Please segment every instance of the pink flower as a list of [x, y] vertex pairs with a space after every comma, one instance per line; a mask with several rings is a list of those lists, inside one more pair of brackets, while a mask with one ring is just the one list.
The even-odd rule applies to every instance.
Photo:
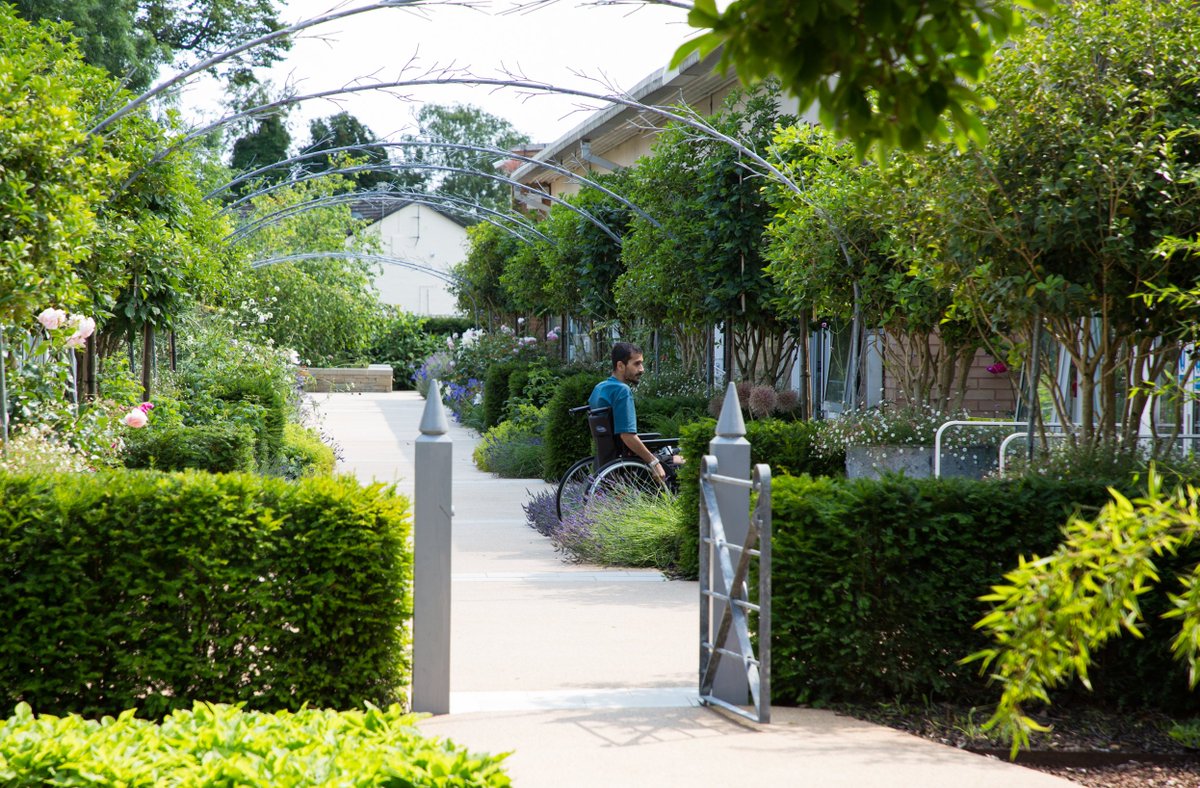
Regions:
[[124, 424], [132, 428], [142, 428], [146, 426], [148, 422], [148, 418], [145, 412], [139, 407], [128, 412], [123, 419]]
[[559, 339], [559, 335], [555, 329], [551, 329], [546, 336], [547, 341], [555, 341]]
[[86, 343], [86, 338], [80, 336], [76, 334], [74, 334], [66, 339], [65, 346], [68, 348], [82, 348]]
[[96, 326], [95, 319], [88, 317], [84, 317], [77, 315], [73, 315], [70, 320], [70, 324], [75, 328], [75, 332], [73, 336], [85, 340], [94, 333]]
[[37, 320], [46, 330], [55, 330], [62, 326], [67, 320], [67, 314], [64, 310], [51, 308], [47, 308], [37, 315]]
[[137, 407], [141, 412], [148, 415], [151, 410], [155, 407], [153, 403], [149, 402], [143, 402]]
[[996, 375], [1009, 371], [1007, 366], [1003, 361], [999, 361], [985, 368], [990, 373]]

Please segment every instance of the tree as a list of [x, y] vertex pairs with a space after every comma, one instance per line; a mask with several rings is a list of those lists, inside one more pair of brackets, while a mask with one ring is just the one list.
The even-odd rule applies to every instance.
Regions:
[[394, 171], [387, 169], [390, 159], [386, 148], [378, 144], [378, 138], [369, 128], [347, 112], [342, 112], [326, 118], [313, 120], [310, 124], [310, 141], [304, 152], [316, 152], [348, 147], [354, 148], [350, 151], [307, 160], [307, 169], [318, 172], [344, 167], [344, 160], [351, 158], [357, 163], [353, 166], [376, 167], [381, 169], [357, 172], [347, 176], [351, 184], [358, 190], [376, 189], [382, 184], [391, 184], [399, 188], [422, 189], [428, 180], [428, 175], [417, 171]]
[[[630, 199], [662, 224], [658, 228], [642, 217], [632, 217], [622, 252], [626, 269], [617, 283], [617, 300], [623, 314], [640, 314], [658, 325], [675, 326], [677, 343], [688, 364], [699, 364], [706, 332], [713, 324], [721, 323], [732, 346], [735, 370], [746, 379], [759, 378], [774, 385], [781, 375], [796, 337], [790, 321], [782, 320], [774, 305], [777, 295], [775, 284], [765, 273], [763, 232], [770, 219], [770, 207], [763, 193], [761, 180], [746, 157], [730, 145], [674, 123], [657, 138], [651, 156], [641, 159], [633, 176]], [[732, 93], [720, 112], [707, 120], [720, 132], [738, 139], [751, 150], [766, 153], [777, 125], [792, 126], [796, 118], [779, 114], [777, 86], [766, 82], [750, 94]]]
[[[969, 85], [981, 79], [991, 53], [1023, 25], [1015, 6], [984, 0], [883, 0], [876, 2], [829, 0], [806, 0], [800, 3], [735, 0], [721, 13], [713, 0], [697, 0], [688, 15], [690, 25], [708, 31], [680, 47], [673, 60], [675, 66], [693, 51], [705, 55], [722, 46], [719, 64], [723, 70], [732, 67], [747, 84], [775, 74], [785, 89], [799, 97], [802, 109], [818, 101], [822, 122], [852, 140], [861, 156], [869, 147], [917, 149], [926, 140], [946, 136], [948, 115], [961, 139], [982, 140], [985, 134], [973, 107], [988, 106]], [[1053, 0], [1018, 0], [1019, 5], [1046, 10], [1053, 6]]]
[[[165, 64], [180, 65], [188, 59], [201, 59], [281, 28], [273, 0], [127, 0], [121, 3], [102, 0], [14, 0], [18, 14], [29, 20], [59, 20], [71, 23], [73, 34], [80, 39], [80, 48], [86, 61], [103, 68], [135, 92], [149, 87], [159, 67]], [[276, 62], [291, 45], [286, 39], [280, 39], [252, 50], [236, 60], [229, 73], [234, 80], [252, 80], [249, 68]]]
[[[233, 147], [230, 165], [234, 171], [247, 172], [287, 159], [291, 141], [291, 137], [283, 117], [276, 115], [269, 115], [258, 122], [257, 128], [236, 140]], [[261, 177], [266, 183], [276, 183], [288, 175], [287, 170], [281, 168], [266, 172]]]
[[[245, 329], [283, 348], [295, 350], [306, 364], [336, 365], [361, 361], [372, 344], [381, 313], [373, 282], [376, 267], [364, 260], [328, 258], [274, 264], [254, 270], [244, 284], [244, 290], [230, 299]], [[367, 222], [352, 217], [348, 204], [321, 206], [270, 220], [259, 230], [240, 241], [239, 250], [251, 263], [294, 253], [376, 251], [374, 241], [359, 234]], [[352, 184], [342, 176], [333, 175], [286, 186], [253, 198], [248, 220], [263, 219], [278, 211], [350, 190]]]
[[502, 319], [519, 311], [519, 307], [515, 307], [501, 279], [509, 260], [517, 254], [520, 242], [509, 233], [489, 223], [479, 223], [468, 228], [468, 252], [464, 261], [456, 265], [452, 270], [457, 280], [450, 288], [458, 298], [458, 310], [464, 313], [473, 312], [476, 307], [486, 310], [490, 316]]
[[[448, 105], [426, 104], [417, 113], [418, 134], [404, 137], [406, 142], [437, 142], [486, 147], [509, 151], [529, 143], [528, 137], [520, 133], [507, 121], [474, 106], [462, 104]], [[405, 160], [414, 163], [462, 169], [469, 172], [430, 171], [436, 190], [494, 210], [506, 210], [511, 204], [510, 187], [502, 182], [483, 176], [471, 174], [470, 169], [495, 175], [494, 164], [498, 157], [493, 153], [430, 147], [406, 149]]]
[[[882, 345], [889, 376], [898, 384], [899, 396], [910, 402], [926, 404], [941, 412], [962, 407], [969, 370], [980, 341], [974, 323], [951, 315], [952, 291], [929, 275], [929, 257], [938, 255], [936, 245], [928, 242], [928, 225], [941, 219], [927, 210], [931, 189], [921, 187], [919, 176], [894, 162], [887, 168], [859, 164], [850, 145], [836, 142], [831, 131], [803, 125], [780, 130], [771, 151], [771, 158], [803, 190], [799, 195], [777, 182], [766, 187], [775, 215], [767, 230], [769, 273], [779, 286], [781, 307], [799, 320], [831, 319], [838, 327], [858, 323], [866, 329], [885, 329], [887, 338]], [[926, 160], [916, 156], [906, 159], [915, 166]]]
[[95, 213], [103, 203], [106, 183], [127, 173], [130, 165], [113, 156], [101, 141], [86, 136], [89, 97], [110, 95], [112, 87], [103, 71], [84, 65], [74, 45], [66, 42], [65, 26], [46, 23], [34, 25], [17, 18], [10, 6], [0, 6], [0, 48], [6, 55], [0, 62], [0, 104], [13, 110], [0, 116], [0, 258], [0, 325], [25, 325], [45, 306], [77, 306], [87, 300], [76, 267], [88, 257], [97, 226]]
[[1194, 54], [1200, 46], [1200, 10], [1171, 3], [1075, 1], [999, 53], [986, 88], [998, 106], [986, 116], [991, 136], [987, 146], [966, 156], [945, 148], [923, 162], [923, 180], [941, 219], [925, 241], [946, 250], [931, 266], [954, 288], [959, 308], [970, 312], [993, 335], [1011, 337], [1014, 356], [1029, 359], [1035, 338], [1044, 332], [1052, 350], [1068, 356], [1074, 383], [1060, 387], [1054, 363], [1042, 365], [1047, 406], [1066, 424], [1078, 422], [1078, 441], [1133, 451], [1144, 413], [1153, 421], [1154, 389], [1175, 367], [1200, 315], [1196, 302], [1138, 297], [1162, 289], [1193, 290], [1199, 281], [1194, 251], [1182, 247], [1168, 252], [1159, 243], [1167, 237], [1188, 237], [1200, 231], [1200, 184], [1191, 174], [1200, 162], [1200, 100], [1193, 89]]

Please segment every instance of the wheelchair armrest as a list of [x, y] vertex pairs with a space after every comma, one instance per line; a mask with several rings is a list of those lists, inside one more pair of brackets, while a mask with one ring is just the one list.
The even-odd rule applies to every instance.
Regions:
[[663, 438], [643, 439], [643, 443], [652, 451], [666, 447], [671, 447], [678, 446], [679, 438]]
[[662, 437], [661, 433], [653, 432], [647, 433], [637, 433], [638, 437], [644, 441], [649, 440], [658, 439]]

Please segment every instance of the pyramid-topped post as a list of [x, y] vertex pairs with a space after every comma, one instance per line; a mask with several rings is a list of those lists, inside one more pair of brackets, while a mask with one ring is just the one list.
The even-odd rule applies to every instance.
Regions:
[[412, 711], [446, 715], [449, 711], [450, 620], [451, 586], [452, 440], [440, 394], [440, 383], [435, 379], [430, 382], [415, 448], [414, 498], [413, 662], [412, 685]]
[[446, 435], [450, 429], [445, 413], [445, 409], [440, 396], [440, 382], [436, 379], [431, 379], [428, 391], [431, 394], [427, 397], [419, 427], [421, 435], [430, 436]]
[[717, 436], [725, 438], [743, 438], [746, 434], [746, 428], [736, 387], [734, 383], [730, 382], [727, 387], [715, 432]]
[[[750, 480], [751, 466], [751, 446], [745, 437], [746, 427], [735, 384], [730, 382], [727, 388], [714, 437], [709, 443], [709, 454], [716, 456], [719, 475]], [[739, 545], [744, 544], [749, 530], [750, 492], [748, 488], [719, 483], [715, 488], [718, 507], [721, 512], [727, 543]], [[749, 692], [744, 669], [733, 660], [726, 660], [719, 663], [712, 690], [714, 696], [739, 706], [749, 702]], [[725, 579], [716, 564], [710, 562], [709, 588], [718, 593], [729, 595], [732, 589], [725, 587]], [[701, 599], [701, 604], [710, 604], [710, 621], [720, 621], [726, 603], [718, 599]], [[724, 643], [716, 645], [737, 652], [736, 633], [731, 629]], [[706, 549], [707, 545], [701, 543], [700, 550]]]

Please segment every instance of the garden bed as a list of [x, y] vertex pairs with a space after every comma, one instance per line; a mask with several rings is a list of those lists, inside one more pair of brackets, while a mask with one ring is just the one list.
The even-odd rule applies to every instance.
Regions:
[[[1052, 726], [1052, 732], [1034, 735], [1032, 749], [1020, 752], [1017, 764], [1056, 775], [1091, 788], [1119, 788], [1200, 785], [1200, 752], [1186, 747], [1167, 735], [1173, 720], [1159, 713], [1123, 713], [1089, 709], [1072, 709], [1031, 715], [1041, 723]], [[835, 707], [849, 716], [898, 729], [936, 742], [1004, 760], [1010, 758], [1008, 746], [981, 729], [988, 716], [987, 710], [944, 704], [923, 707], [847, 705]]]

